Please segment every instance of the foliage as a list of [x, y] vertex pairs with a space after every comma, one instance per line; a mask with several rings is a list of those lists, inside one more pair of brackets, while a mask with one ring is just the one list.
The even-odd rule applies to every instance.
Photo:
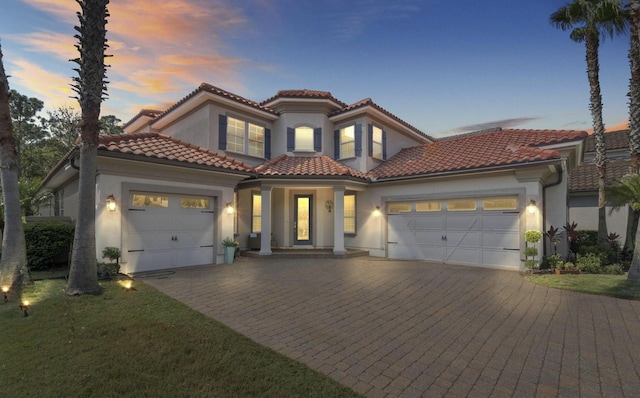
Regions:
[[576, 252], [575, 247], [575, 245], [577, 241], [577, 223], [573, 222], [571, 223], [567, 222], [563, 228], [564, 229], [566, 234], [567, 240], [569, 242], [570, 250], [574, 252]]
[[562, 233], [558, 233], [559, 229], [559, 227], [553, 227], [553, 225], [550, 225], [549, 230], [545, 232], [544, 231], [544, 236], [546, 236], [549, 240], [550, 244], [552, 244], [554, 248], [554, 253], [558, 252], [557, 251], [557, 246], [560, 242]]
[[524, 252], [525, 256], [530, 257], [534, 257], [538, 255], [538, 249], [535, 247], [525, 247]]
[[228, 237], [227, 237], [222, 241], [222, 245], [225, 247], [237, 247], [239, 246], [239, 242], [232, 239]]
[[48, 269], [61, 263], [66, 263], [66, 258], [73, 240], [74, 228], [71, 224], [60, 221], [44, 221], [42, 222], [27, 223], [24, 228], [27, 251], [27, 259], [30, 269], [41, 270]]
[[552, 269], [559, 268], [561, 267], [563, 263], [562, 258], [560, 254], [555, 253], [555, 254], [550, 255], [545, 258], [548, 268]]
[[602, 267], [601, 269], [601, 273], [605, 274], [616, 275], [624, 275], [625, 272], [620, 264], [610, 264], [612, 265], [607, 265]]
[[549, 287], [559, 289], [599, 295], [609, 296], [626, 299], [636, 300], [640, 300], [640, 285], [626, 281], [624, 276], [619, 275], [587, 274], [581, 274], [577, 275], [530, 275], [526, 277], [528, 281]]
[[115, 247], [105, 247], [102, 251], [102, 258], [108, 258], [113, 264], [114, 260], [117, 264], [119, 262], [118, 261], [121, 256], [121, 252], [119, 248]]
[[525, 232], [525, 241], [531, 243], [535, 243], [539, 242], [542, 236], [541, 232], [537, 230], [528, 230], [526, 231]]
[[49, 396], [54, 397], [186, 397], [357, 397], [355, 393], [337, 382], [305, 365], [254, 342], [213, 319], [208, 317], [140, 282], [135, 281], [136, 291], [127, 292], [116, 282], [103, 282], [105, 293], [101, 296], [68, 297], [63, 295], [64, 280], [37, 281], [25, 291], [24, 297], [33, 303], [29, 318], [23, 318], [14, 303], [0, 306], [0, 328], [2, 335], [0, 354], [3, 366], [0, 375], [3, 397]]
[[524, 263], [526, 268], [532, 270], [537, 269], [539, 266], [539, 262], [533, 259], [525, 259]]
[[586, 254], [578, 254], [577, 257], [576, 267], [583, 273], [589, 273], [596, 274], [601, 272], [601, 260], [599, 256], [593, 253], [588, 253]]
[[98, 276], [101, 279], [110, 279], [117, 276], [120, 271], [120, 267], [119, 263], [106, 263], [102, 262], [97, 264]]
[[561, 261], [557, 263], [556, 264], [556, 268], [560, 270], [571, 270], [576, 268], [575, 264], [572, 262], [565, 262]]

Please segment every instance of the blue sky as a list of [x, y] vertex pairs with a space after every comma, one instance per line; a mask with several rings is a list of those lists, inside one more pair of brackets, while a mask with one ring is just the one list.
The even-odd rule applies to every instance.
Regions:
[[[142, 108], [164, 109], [205, 82], [259, 102], [284, 89], [307, 89], [329, 91], [342, 102], [351, 103], [367, 98], [430, 135], [438, 137], [490, 127], [591, 130], [584, 44], [571, 42], [567, 33], [550, 26], [548, 16], [567, 1], [563, 0], [539, 0], [532, 2], [513, 0], [400, 0], [392, 1], [370, 0], [111, 0], [107, 35], [113, 57], [108, 60], [109, 99], [103, 105], [103, 114], [114, 114], [126, 122]], [[46, 109], [76, 105], [70, 87], [74, 64], [67, 61], [77, 56], [74, 46], [77, 4], [72, 0], [3, 0], [3, 11], [0, 15], [0, 38], [4, 54], [4, 62], [13, 90], [44, 100]], [[600, 57], [605, 126], [610, 130], [625, 127], [628, 116], [628, 36], [606, 39], [601, 46]]]

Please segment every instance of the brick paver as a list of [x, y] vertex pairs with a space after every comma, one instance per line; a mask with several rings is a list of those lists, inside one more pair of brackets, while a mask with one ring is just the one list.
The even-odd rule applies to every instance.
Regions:
[[516, 272], [469, 267], [362, 257], [350, 259], [239, 259], [232, 265], [207, 266], [143, 275], [144, 281], [208, 316], [212, 317], [254, 340], [301, 362], [370, 397], [463, 396], [523, 396], [542, 397], [601, 396], [640, 397], [640, 302], [556, 290], [529, 283]]

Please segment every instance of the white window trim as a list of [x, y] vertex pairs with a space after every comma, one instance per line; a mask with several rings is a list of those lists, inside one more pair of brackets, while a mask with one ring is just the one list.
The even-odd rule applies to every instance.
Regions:
[[[265, 140], [267, 127], [265, 125], [253, 122], [243, 118], [231, 115], [227, 115], [227, 147], [226, 151], [237, 153], [253, 157], [265, 159], [266, 144]], [[229, 149], [229, 124], [230, 118], [244, 123], [244, 139], [243, 148], [242, 152], [237, 151]], [[262, 128], [262, 132], [263, 138], [262, 142], [263, 146], [261, 155], [257, 155], [249, 153], [249, 145], [250, 141], [260, 142], [256, 140], [251, 140], [249, 132], [250, 128], [250, 125]]]

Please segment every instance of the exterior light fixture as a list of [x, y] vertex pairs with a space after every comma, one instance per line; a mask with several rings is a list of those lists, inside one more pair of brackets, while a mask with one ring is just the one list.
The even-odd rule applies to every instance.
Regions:
[[1, 288], [4, 298], [4, 303], [7, 303], [8, 301], [9, 287], [7, 286], [2, 286], [2, 288]]
[[228, 215], [232, 215], [234, 213], [234, 209], [232, 203], [230, 202], [228, 202], [225, 207], [226, 211], [226, 212]]
[[116, 205], [117, 203], [115, 198], [113, 195], [109, 195], [106, 200], [106, 206], [108, 211], [113, 212], [116, 210]]
[[131, 280], [127, 280], [123, 282], [121, 282], [121, 284], [127, 293], [133, 290], [137, 290], [133, 287], [133, 281]]
[[376, 216], [380, 216], [381, 212], [380, 210], [380, 206], [376, 206], [373, 212], [373, 215]]
[[29, 301], [25, 300], [19, 305], [19, 309], [23, 312], [24, 316], [25, 317], [29, 316], [28, 312], [28, 308], [30, 304]]
[[531, 199], [529, 202], [529, 204], [527, 206], [527, 211], [529, 214], [533, 214], [535, 213], [537, 208], [535, 200]]

